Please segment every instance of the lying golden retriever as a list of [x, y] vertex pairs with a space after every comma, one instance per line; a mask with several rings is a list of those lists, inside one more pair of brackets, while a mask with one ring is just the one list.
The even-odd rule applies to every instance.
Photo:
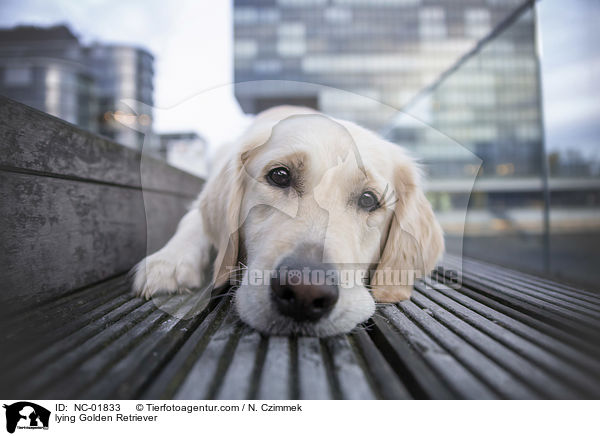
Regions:
[[[156, 293], [192, 290], [203, 286], [205, 266], [213, 261], [213, 285], [218, 288], [231, 280], [236, 287], [235, 304], [240, 319], [263, 333], [327, 336], [349, 331], [373, 315], [376, 302], [396, 302], [409, 298], [414, 278], [428, 274], [442, 254], [444, 245], [442, 231], [420, 186], [418, 168], [403, 149], [350, 122], [337, 120], [306, 108], [282, 106], [261, 113], [228, 153], [224, 153], [193, 207], [182, 219], [175, 234], [163, 248], [140, 263], [135, 272], [134, 291], [148, 298]], [[216, 259], [209, 254], [217, 251]]]

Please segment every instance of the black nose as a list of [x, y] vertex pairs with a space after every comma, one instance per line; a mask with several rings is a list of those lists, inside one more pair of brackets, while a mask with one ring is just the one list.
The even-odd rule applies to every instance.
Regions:
[[281, 313], [298, 321], [316, 321], [330, 312], [336, 303], [339, 295], [336, 277], [332, 280], [332, 276], [336, 273], [326, 269], [325, 265], [289, 259], [285, 259], [277, 269], [278, 275], [271, 278], [272, 297], [276, 306]]

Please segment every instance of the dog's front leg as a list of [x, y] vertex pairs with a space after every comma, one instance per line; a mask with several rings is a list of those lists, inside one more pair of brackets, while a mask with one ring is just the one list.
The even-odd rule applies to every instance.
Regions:
[[200, 210], [196, 206], [182, 218], [174, 235], [163, 248], [141, 261], [134, 269], [135, 276], [133, 286], [135, 293], [146, 298], [151, 298], [156, 292], [186, 292], [203, 286], [206, 279], [203, 274], [210, 259], [210, 250], [211, 244], [204, 230], [204, 226]]

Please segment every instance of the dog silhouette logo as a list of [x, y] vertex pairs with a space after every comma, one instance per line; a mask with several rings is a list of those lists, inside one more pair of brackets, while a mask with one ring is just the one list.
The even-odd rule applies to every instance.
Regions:
[[43, 407], [31, 402], [21, 401], [23, 402], [17, 402], [10, 405], [2, 405], [6, 410], [6, 428], [9, 433], [14, 433], [17, 428], [22, 429], [48, 429], [50, 416], [51, 412]]

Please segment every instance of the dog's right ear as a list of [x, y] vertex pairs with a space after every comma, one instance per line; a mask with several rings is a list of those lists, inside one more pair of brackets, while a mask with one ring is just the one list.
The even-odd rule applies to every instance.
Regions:
[[238, 263], [239, 241], [238, 231], [240, 224], [240, 210], [244, 189], [242, 164], [238, 153], [233, 153], [231, 157], [222, 163], [217, 169], [215, 174], [211, 176], [204, 187], [198, 201], [198, 207], [200, 208], [205, 232], [211, 239], [212, 244], [217, 248], [217, 254], [213, 269], [213, 287], [220, 287], [228, 281], [232, 270], [236, 268]]
[[238, 144], [234, 144], [235, 150], [215, 169], [215, 174], [210, 176], [198, 200], [198, 206], [201, 211], [205, 232], [211, 239], [212, 244], [216, 247], [217, 253], [213, 270], [213, 284], [215, 288], [226, 284], [233, 270], [237, 269], [240, 251], [239, 230], [242, 224], [243, 218], [240, 213], [248, 176], [244, 166], [252, 152], [265, 143], [271, 133], [271, 126], [258, 125], [254, 124], [244, 134]]

